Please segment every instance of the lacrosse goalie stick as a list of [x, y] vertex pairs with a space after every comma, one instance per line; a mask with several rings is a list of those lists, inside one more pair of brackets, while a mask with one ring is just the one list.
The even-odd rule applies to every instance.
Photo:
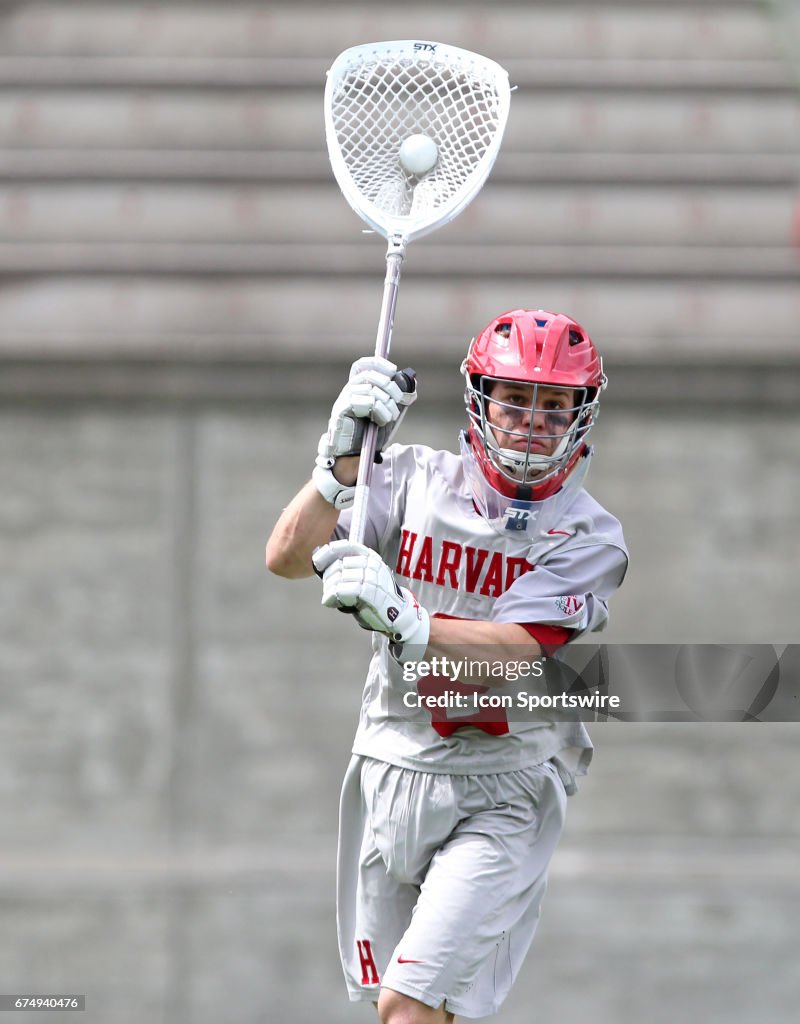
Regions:
[[[409, 40], [380, 42], [352, 47], [338, 56], [328, 72], [324, 101], [326, 138], [331, 165], [340, 190], [355, 212], [388, 241], [386, 256], [387, 268], [374, 355], [388, 357], [402, 263], [408, 243], [451, 221], [467, 206], [483, 185], [498, 154], [510, 107], [509, 75], [500, 65], [480, 55], [444, 44]], [[364, 434], [349, 540], [361, 543], [365, 534], [366, 510], [375, 456], [377, 425], [370, 420]]]

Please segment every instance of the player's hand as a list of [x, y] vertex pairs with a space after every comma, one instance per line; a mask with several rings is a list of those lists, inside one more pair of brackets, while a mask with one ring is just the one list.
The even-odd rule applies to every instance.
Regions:
[[410, 591], [398, 585], [392, 571], [376, 552], [364, 545], [340, 539], [318, 549], [312, 556], [314, 565], [322, 577], [323, 587], [322, 605], [352, 612], [362, 627], [387, 635], [392, 642], [392, 653], [400, 661], [418, 660], [424, 656], [430, 630], [430, 619], [427, 611], [421, 607]]
[[328, 469], [338, 457], [358, 454], [361, 448], [365, 422], [371, 420], [379, 426], [377, 452], [387, 446], [406, 410], [417, 399], [416, 384], [413, 372], [399, 372], [397, 366], [388, 360], [376, 357], [363, 357], [352, 365], [348, 381], [333, 405], [327, 431], [320, 440], [317, 463], [326, 462]]
[[416, 378], [413, 370], [398, 371], [396, 366], [388, 360], [376, 357], [363, 357], [352, 365], [348, 381], [333, 406], [327, 432], [320, 439], [312, 479], [319, 492], [328, 503], [340, 510], [352, 507], [355, 491], [354, 485], [358, 471], [358, 456], [362, 446], [366, 421], [377, 423], [376, 456], [389, 445], [407, 409], [417, 399]]

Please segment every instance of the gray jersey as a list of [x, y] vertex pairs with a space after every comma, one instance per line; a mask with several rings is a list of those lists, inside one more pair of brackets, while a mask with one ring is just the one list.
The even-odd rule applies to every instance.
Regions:
[[[620, 523], [582, 489], [556, 526], [534, 537], [511, 530], [499, 534], [475, 509], [459, 455], [418, 445], [393, 445], [385, 452], [383, 464], [375, 467], [365, 542], [377, 551], [431, 615], [566, 628], [573, 635], [604, 629], [608, 615], [607, 600], [623, 579], [628, 563]], [[403, 669], [390, 655], [386, 638], [374, 632], [372, 658], [364, 690], [361, 716], [352, 752], [403, 767], [434, 773], [483, 774], [512, 771], [557, 758], [569, 790], [574, 785], [574, 775], [584, 773], [591, 757], [591, 742], [582, 721], [550, 721], [546, 715], [508, 722], [502, 734], [492, 734], [463, 717], [454, 732], [434, 727], [431, 712], [423, 707], [409, 707], [398, 697], [418, 684], [404, 681]], [[350, 514], [343, 512], [334, 535], [347, 536]]]

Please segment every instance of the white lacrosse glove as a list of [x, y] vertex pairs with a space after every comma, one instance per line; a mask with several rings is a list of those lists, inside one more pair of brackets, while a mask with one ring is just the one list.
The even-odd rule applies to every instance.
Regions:
[[364, 545], [340, 539], [320, 548], [312, 556], [313, 563], [323, 582], [322, 605], [353, 613], [363, 628], [382, 633], [389, 637], [391, 654], [400, 662], [417, 661], [424, 657], [430, 631], [430, 616], [409, 590], [398, 585], [392, 571], [376, 552]]
[[370, 420], [379, 425], [375, 457], [389, 445], [408, 408], [417, 399], [414, 371], [398, 371], [396, 365], [378, 357], [363, 357], [352, 365], [348, 381], [333, 405], [327, 431], [320, 439], [312, 480], [325, 500], [340, 510], [352, 506], [355, 487], [341, 484], [331, 472], [337, 458], [360, 454], [366, 422]]

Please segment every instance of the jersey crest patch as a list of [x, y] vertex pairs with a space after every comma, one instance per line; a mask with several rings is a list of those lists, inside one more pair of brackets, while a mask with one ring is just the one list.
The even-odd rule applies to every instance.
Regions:
[[575, 595], [561, 596], [555, 599], [556, 607], [565, 615], [571, 616], [580, 611], [583, 606], [584, 602], [582, 598]]

